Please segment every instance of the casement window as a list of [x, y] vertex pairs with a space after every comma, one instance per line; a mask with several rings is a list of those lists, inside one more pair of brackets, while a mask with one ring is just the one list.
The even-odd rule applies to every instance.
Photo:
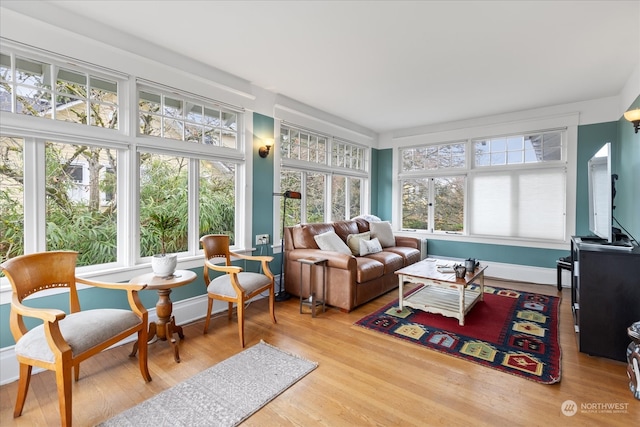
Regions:
[[[369, 149], [349, 141], [288, 125], [282, 124], [280, 128], [280, 154], [281, 158], [280, 187], [282, 191], [296, 191], [302, 193], [301, 202], [293, 201], [287, 202], [285, 225], [289, 226], [299, 223], [311, 223], [349, 219], [362, 213], [365, 187], [367, 188], [369, 165]], [[282, 209], [283, 201], [280, 201], [280, 218], [282, 218]]]
[[449, 143], [399, 149], [402, 222], [402, 228], [437, 233], [457, 233], [473, 236], [477, 236], [550, 241], [563, 241], [566, 236], [565, 224], [566, 188], [566, 130], [553, 130], [543, 132], [472, 139]]

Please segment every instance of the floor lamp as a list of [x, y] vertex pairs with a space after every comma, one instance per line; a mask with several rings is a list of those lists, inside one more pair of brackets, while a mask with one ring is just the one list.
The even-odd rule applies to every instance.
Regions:
[[280, 196], [284, 197], [283, 203], [282, 224], [281, 251], [281, 264], [280, 277], [278, 291], [276, 295], [276, 301], [284, 301], [288, 300], [292, 296], [285, 290], [284, 283], [284, 260], [285, 256], [284, 239], [284, 234], [286, 213], [286, 209], [287, 199], [301, 199], [301, 192], [287, 191], [282, 193], [273, 193], [274, 196]]

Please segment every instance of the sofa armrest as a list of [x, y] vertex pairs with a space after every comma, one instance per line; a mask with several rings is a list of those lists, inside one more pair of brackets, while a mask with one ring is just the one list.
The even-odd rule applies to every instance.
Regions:
[[420, 250], [421, 248], [421, 243], [419, 238], [410, 237], [404, 236], [395, 236], [396, 246], [409, 247]]
[[327, 259], [327, 267], [348, 270], [352, 269], [355, 271], [357, 264], [354, 256], [332, 251], [325, 251], [318, 249], [296, 249], [286, 252], [287, 259], [291, 261], [296, 261], [305, 258], [323, 258]]

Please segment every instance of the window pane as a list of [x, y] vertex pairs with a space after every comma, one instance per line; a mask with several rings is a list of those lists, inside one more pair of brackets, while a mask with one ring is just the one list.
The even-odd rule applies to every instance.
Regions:
[[[1, 211], [0, 221], [0, 263], [10, 258], [24, 254], [24, 184], [23, 151], [24, 141], [20, 138], [0, 136], [0, 213]], [[0, 277], [5, 276], [0, 271]]]
[[231, 244], [235, 244], [236, 169], [235, 163], [206, 160], [200, 160], [199, 196], [199, 217], [200, 225], [199, 236], [210, 234], [225, 234], [230, 236]]
[[320, 173], [312, 173], [306, 172], [306, 187], [305, 191], [306, 197], [306, 217], [303, 222], [312, 223], [324, 222], [324, 210], [326, 198], [325, 193], [325, 175]]
[[333, 175], [331, 178], [331, 188], [332, 192], [331, 197], [331, 216], [330, 221], [338, 221], [347, 219], [346, 206], [345, 207], [346, 187], [346, 178], [344, 177]]
[[349, 213], [349, 217], [352, 218], [361, 214], [361, 180], [356, 178], [349, 178], [350, 185], [349, 200], [350, 201], [349, 206], [350, 211]]
[[[115, 200], [118, 152], [114, 150], [98, 146], [69, 144], [53, 142], [47, 142], [45, 151], [46, 165], [46, 250], [74, 250], [79, 252], [78, 266], [116, 262], [117, 250], [117, 213]], [[111, 194], [111, 201], [107, 200], [106, 193]], [[104, 173], [109, 169], [114, 173]]]
[[472, 234], [557, 240], [563, 240], [565, 236], [565, 173], [563, 169], [537, 169], [533, 170], [517, 171], [475, 175], [471, 180], [469, 198], [471, 204], [470, 229]]
[[413, 171], [447, 169], [450, 168], [464, 168], [466, 165], [466, 147], [465, 143], [434, 145], [423, 147], [418, 147], [405, 149], [401, 150], [403, 172]]
[[188, 246], [187, 236], [188, 228], [188, 178], [189, 162], [188, 158], [148, 153], [140, 153], [140, 254], [141, 258], [161, 253], [161, 242], [159, 236], [148, 224], [151, 213], [166, 214], [177, 217], [180, 221], [177, 227], [169, 232], [165, 243], [167, 253], [174, 253], [186, 251]]
[[402, 181], [402, 196], [402, 228], [409, 229], [428, 230], [429, 218], [429, 179], [425, 178], [411, 179]]
[[[282, 237], [282, 219], [284, 214], [284, 226], [292, 226], [301, 223], [301, 204], [299, 200], [287, 199], [286, 204], [286, 212], [284, 212], [285, 197], [279, 197], [280, 201], [280, 220], [281, 218], [280, 232]], [[281, 192], [292, 191], [302, 192], [302, 173], [297, 171], [283, 170], [281, 177]]]
[[50, 72], [51, 68], [50, 64], [46, 64], [39, 61], [17, 57], [16, 58], [16, 71], [15, 82], [21, 85], [28, 85], [34, 87], [48, 89], [52, 89]]
[[434, 208], [434, 231], [455, 232], [462, 232], [464, 229], [464, 177], [448, 177], [444, 178], [434, 178], [435, 199]]

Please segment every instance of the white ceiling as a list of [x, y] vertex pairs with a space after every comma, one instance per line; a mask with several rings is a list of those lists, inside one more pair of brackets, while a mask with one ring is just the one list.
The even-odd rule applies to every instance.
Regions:
[[180, 53], [244, 79], [255, 85], [286, 96], [380, 133], [393, 130], [615, 96], [619, 95], [640, 61], [640, 1], [253, 1], [129, 1], [50, 1], [55, 5], [103, 23], [120, 31]]

